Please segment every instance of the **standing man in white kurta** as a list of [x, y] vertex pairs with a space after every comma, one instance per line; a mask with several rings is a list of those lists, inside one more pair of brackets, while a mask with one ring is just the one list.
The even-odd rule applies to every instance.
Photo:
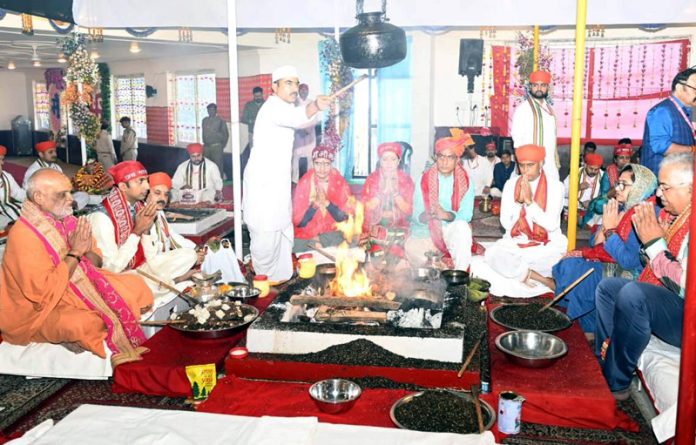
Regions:
[[283, 281], [289, 279], [293, 274], [291, 256], [294, 239], [292, 219], [291, 176], [291, 164], [295, 129], [303, 127], [310, 123], [318, 112], [327, 109], [332, 101], [328, 96], [319, 96], [304, 107], [297, 107], [295, 103], [298, 96], [299, 78], [296, 68], [289, 66], [282, 66], [272, 73], [272, 89], [274, 94], [268, 98], [259, 112], [255, 122], [253, 148], [245, 173], [243, 185], [243, 215], [249, 231], [251, 240], [250, 248], [254, 269], [257, 274], [267, 275], [271, 281]]
[[[302, 175], [300, 175], [300, 160], [304, 158], [307, 164], [306, 169], [303, 173], [305, 173], [312, 168], [312, 153], [316, 145], [316, 133], [313, 123], [306, 127], [295, 130], [294, 147], [292, 165], [292, 182], [297, 183]], [[307, 84], [300, 84], [299, 89], [299, 97], [297, 105], [304, 108], [311, 101], [308, 96], [309, 88]]]
[[222, 194], [223, 182], [219, 168], [212, 160], [204, 157], [204, 146], [198, 143], [188, 144], [187, 149], [190, 159], [189, 161], [185, 161], [178, 166], [172, 179], [172, 202], [183, 202], [187, 204], [196, 204], [200, 202], [208, 202], [212, 203], [222, 199]]
[[557, 139], [556, 119], [554, 111], [548, 100], [550, 86], [552, 78], [549, 72], [539, 70], [532, 73], [529, 79], [529, 94], [525, 101], [519, 105], [513, 116], [511, 134], [515, 147], [531, 144], [542, 146], [545, 150], [544, 170], [548, 179], [554, 181], [559, 179], [560, 162], [557, 150]]
[[563, 235], [560, 225], [563, 200], [563, 186], [557, 179], [549, 179], [543, 169], [545, 151], [543, 147], [532, 145], [525, 145], [516, 149], [520, 176], [511, 179], [505, 184], [502, 196], [500, 221], [506, 232], [503, 238], [499, 240], [486, 250], [485, 257], [486, 268], [471, 267], [474, 275], [487, 279], [496, 286], [490, 290], [497, 295], [518, 296], [532, 296], [548, 292], [547, 288], [529, 279], [533, 270], [545, 276], [549, 276], [553, 266], [561, 259], [567, 249], [567, 238]]
[[50, 168], [62, 173], [62, 168], [56, 162], [58, 157], [57, 155], [56, 142], [52, 141], [45, 141], [36, 144], [35, 146], [38, 156], [37, 160], [29, 166], [25, 174], [22, 188], [26, 190], [28, 180], [35, 171], [44, 168]]

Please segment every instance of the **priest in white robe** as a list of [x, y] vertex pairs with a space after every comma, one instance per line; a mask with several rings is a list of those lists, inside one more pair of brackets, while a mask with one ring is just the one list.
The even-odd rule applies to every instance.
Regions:
[[544, 169], [548, 180], [559, 180], [560, 161], [557, 149], [557, 130], [555, 113], [548, 99], [552, 75], [548, 72], [539, 70], [532, 73], [529, 79], [529, 93], [525, 101], [518, 106], [513, 115], [511, 133], [515, 147], [532, 144], [545, 148]]
[[187, 149], [190, 159], [184, 162], [178, 166], [172, 179], [172, 201], [177, 203], [186, 204], [197, 204], [203, 202], [213, 203], [214, 201], [222, 199], [222, 195], [223, 181], [218, 167], [214, 162], [209, 159], [204, 157], [204, 147], [202, 144], [195, 143], [187, 145]]
[[[579, 209], [586, 210], [590, 202], [601, 194], [601, 182], [603, 174], [601, 169], [604, 159], [600, 154], [592, 153], [585, 154], [585, 165], [579, 169], [579, 177], [578, 200], [577, 204]], [[570, 175], [564, 179], [563, 183], [565, 191], [564, 206], [568, 207], [570, 186]]]
[[521, 175], [508, 181], [504, 187], [501, 204], [501, 223], [505, 230], [505, 235], [486, 250], [485, 258], [479, 257], [477, 261], [472, 261], [472, 274], [492, 282], [491, 293], [513, 297], [528, 297], [543, 294], [551, 290], [531, 278], [532, 271], [536, 271], [545, 276], [549, 276], [553, 267], [563, 256], [567, 248], [567, 238], [562, 233], [560, 225], [563, 201], [563, 186], [557, 179], [548, 179], [543, 168], [545, 153], [544, 148], [536, 145], [525, 145], [517, 149], [517, 159]]
[[0, 231], [6, 230], [7, 225], [17, 220], [20, 217], [21, 203], [26, 200], [26, 194], [24, 189], [20, 187], [12, 175], [6, 172], [2, 169], [7, 150], [5, 146], [0, 145]]
[[62, 173], [62, 168], [56, 162], [58, 157], [57, 156], [56, 143], [50, 140], [42, 142], [36, 144], [35, 147], [38, 157], [28, 168], [25, 174], [22, 188], [26, 189], [27, 182], [33, 173], [42, 168], [50, 168]]

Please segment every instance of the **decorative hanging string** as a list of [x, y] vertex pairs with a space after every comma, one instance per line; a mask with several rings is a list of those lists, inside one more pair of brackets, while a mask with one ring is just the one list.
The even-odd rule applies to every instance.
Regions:
[[157, 29], [156, 27], [144, 28], [132, 28], [128, 27], [124, 29], [131, 35], [137, 37], [145, 37], [149, 36], [154, 33]]
[[192, 42], [193, 38], [192, 35], [192, 31], [190, 27], [181, 27], [178, 32], [179, 34], [179, 41], [182, 42], [187, 43]]
[[49, 23], [56, 33], [63, 35], [70, 33], [73, 30], [75, 25], [72, 23], [59, 21], [59, 20], [48, 19]]

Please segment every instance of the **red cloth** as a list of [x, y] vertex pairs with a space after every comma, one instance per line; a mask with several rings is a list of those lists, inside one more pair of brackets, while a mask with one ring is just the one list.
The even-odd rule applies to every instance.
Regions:
[[[530, 241], [524, 247], [534, 246], [540, 243], [546, 244], [548, 241], [548, 232], [540, 225], [534, 223], [531, 229], [526, 219], [526, 208], [522, 207], [519, 218], [511, 230], [511, 235], [515, 237], [523, 234], [527, 236]], [[542, 210], [546, 210], [547, 198], [547, 182], [545, 173], [542, 171], [540, 176], [538, 185], [533, 200]], [[521, 175], [517, 180], [515, 187], [515, 200], [518, 201], [521, 190]]]
[[[118, 366], [114, 369], [112, 390], [116, 393], [130, 392], [171, 397], [191, 397], [191, 387], [185, 372], [185, 366], [215, 363], [218, 370], [222, 370], [228, 351], [238, 343], [246, 334], [246, 328], [231, 337], [207, 340], [190, 338], [169, 327], [165, 327], [143, 344], [151, 351], [143, 355], [143, 360], [129, 363]], [[274, 291], [268, 297], [256, 300], [253, 304], [262, 313], [277, 295]]]
[[493, 395], [496, 401], [500, 391], [515, 391], [527, 400], [523, 403], [522, 414], [522, 421], [550, 425], [587, 428], [608, 429], [620, 428], [632, 431], [638, 431], [638, 425], [628, 416], [617, 408], [616, 403], [603, 376], [598, 363], [577, 323], [570, 328], [553, 334], [565, 341], [568, 347], [568, 354], [549, 368], [532, 369], [518, 366], [510, 363], [495, 345], [495, 338], [506, 330], [489, 319], [489, 344]]
[[[131, 214], [128, 202], [125, 196], [118, 187], [113, 187], [110, 193], [101, 201], [114, 227], [116, 244], [120, 247], [124, 244], [133, 230], [135, 222]], [[129, 269], [135, 269], [145, 262], [145, 256], [142, 243], [139, 243], [136, 252], [129, 263]], [[136, 214], [145, 205], [139, 200], [135, 205]], [[128, 162], [138, 162], [136, 161], [125, 161]], [[133, 173], [126, 173], [129, 175]]]
[[[379, 169], [368, 176], [364, 184], [362, 195], [362, 199], [365, 209], [365, 215], [363, 229], [363, 233], [369, 233], [371, 226], [380, 224], [382, 217], [382, 207], [381, 203], [373, 208], [368, 208], [368, 202], [374, 198], [378, 198], [382, 201], [387, 198], [382, 196], [380, 185], [381, 181], [381, 174]], [[413, 194], [415, 186], [413, 181], [410, 176], [401, 170], [397, 170], [397, 181], [399, 194], [408, 204], [407, 212], [402, 213], [394, 204], [390, 227], [408, 228], [410, 223], [409, 220], [413, 210]]]
[[190, 154], [203, 154], [204, 152], [204, 147], [202, 144], [198, 143], [187, 144], [187, 152]]
[[56, 142], [52, 141], [45, 141], [43, 142], [37, 143], [35, 146], [36, 151], [39, 152], [45, 152], [51, 149], [55, 149], [56, 147]]
[[5, 156], [7, 153], [7, 148], [5, 146], [1, 145], [0, 146], [0, 156]]
[[585, 155], [585, 161], [588, 166], [598, 167], [602, 166], [604, 161], [603, 157], [599, 154], [593, 153], [589, 153]]
[[550, 72], [542, 70], [539, 70], [532, 72], [529, 78], [530, 83], [544, 83], [548, 84], [551, 83], [552, 77]]
[[[293, 222], [295, 229], [295, 237], [301, 239], [311, 239], [321, 234], [336, 230], [336, 222], [328, 211], [317, 210], [313, 218], [302, 228], [298, 227], [306, 212], [312, 204], [313, 196], [316, 192], [318, 187], [314, 170], [310, 169], [299, 181], [295, 190], [293, 198]], [[337, 170], [332, 168], [329, 176], [327, 196], [328, 201], [347, 213], [351, 212], [350, 203], [352, 196], [350, 189], [346, 181]]]
[[121, 162], [111, 167], [108, 171], [114, 179], [115, 184], [118, 184], [122, 182], [127, 182], [134, 179], [147, 176], [148, 174], [146, 168], [139, 162], [130, 160]]
[[509, 135], [509, 127], [510, 123], [509, 114], [510, 92], [511, 90], [510, 85], [511, 69], [510, 71], [511, 49], [509, 46], [492, 46], [493, 73], [493, 86], [494, 90], [490, 96], [491, 118], [491, 126], [500, 128], [500, 135]]
[[606, 173], [605, 173], [608, 177], [610, 186], [611, 188], [615, 187], [618, 181], [619, 175], [619, 171], [618, 167], [615, 163], [611, 163], [606, 169]]

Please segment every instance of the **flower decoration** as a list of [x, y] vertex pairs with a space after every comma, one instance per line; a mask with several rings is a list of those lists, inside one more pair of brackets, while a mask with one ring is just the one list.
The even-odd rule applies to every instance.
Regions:
[[[327, 75], [330, 82], [330, 94], [335, 93], [343, 87], [353, 81], [353, 73], [350, 67], [344, 64], [341, 56], [338, 42], [332, 38], [328, 38], [320, 42], [320, 59], [321, 71]], [[348, 127], [352, 109], [353, 95], [352, 89], [339, 97], [339, 111], [340, 123], [339, 128], [336, 128], [336, 116], [332, 113], [329, 114], [324, 125], [324, 141], [332, 140], [335, 145], [327, 144], [339, 150], [341, 147], [341, 138]]]

